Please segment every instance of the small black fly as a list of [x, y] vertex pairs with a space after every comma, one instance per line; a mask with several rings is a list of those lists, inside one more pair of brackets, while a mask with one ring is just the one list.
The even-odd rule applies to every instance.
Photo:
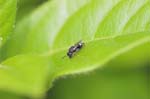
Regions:
[[74, 45], [70, 47], [67, 53], [67, 56], [70, 58], [72, 58], [75, 53], [77, 52], [83, 47], [84, 43], [81, 41], [78, 42]]

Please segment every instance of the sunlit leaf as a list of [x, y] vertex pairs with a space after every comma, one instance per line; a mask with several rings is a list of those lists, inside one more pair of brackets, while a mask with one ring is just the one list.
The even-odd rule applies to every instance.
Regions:
[[[149, 44], [150, 40], [150, 9], [150, 2], [147, 0], [81, 0], [76, 0], [72, 1], [68, 0], [54, 0], [46, 3], [39, 8], [30, 15], [18, 23], [16, 27], [15, 32], [8, 42], [6, 44], [1, 51], [1, 58], [2, 64], [0, 71], [0, 79], [2, 80], [0, 83], [0, 88], [2, 89], [11, 91], [25, 95], [36, 97], [44, 96], [44, 94], [48, 89], [52, 87], [52, 83], [55, 78], [68, 74], [81, 73], [91, 71], [102, 66], [111, 60], [124, 53], [136, 47], [141, 46], [145, 44]], [[81, 50], [75, 54], [73, 58], [69, 59], [66, 55], [69, 47], [74, 44], [82, 39], [85, 44]], [[147, 55], [149, 56], [149, 52]]]
[[8, 35], [11, 33], [14, 26], [15, 19], [16, 13], [16, 4], [17, 0], [0, 0], [0, 48], [4, 42], [8, 39]]

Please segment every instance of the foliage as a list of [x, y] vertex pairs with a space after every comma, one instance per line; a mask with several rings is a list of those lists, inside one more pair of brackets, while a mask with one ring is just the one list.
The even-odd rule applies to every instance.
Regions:
[[[150, 33], [150, 9], [150, 0], [57, 0], [47, 1], [43, 4], [35, 3], [35, 5], [39, 7], [35, 9], [30, 8], [30, 14], [27, 14], [27, 11], [18, 14], [14, 32], [11, 32], [15, 20], [16, 4], [16, 0], [0, 0], [0, 20], [2, 20], [0, 23], [0, 35], [4, 40], [4, 42], [0, 41], [1, 46], [0, 51], [0, 59], [1, 63], [0, 68], [0, 80], [1, 78], [0, 86], [1, 90], [3, 90], [29, 97], [43, 97], [48, 89], [52, 87], [52, 82], [58, 77], [70, 74], [87, 73], [103, 66], [110, 61], [120, 56], [125, 54], [135, 48], [139, 47], [139, 54], [145, 50], [144, 57], [149, 57], [150, 55], [149, 51]], [[85, 46], [71, 59], [67, 58], [69, 57], [62, 58], [66, 53], [69, 47], [75, 43], [81, 40], [85, 42]], [[136, 57], [142, 57], [141, 54], [135, 55], [137, 54], [132, 53], [126, 57], [130, 59], [130, 55]], [[131, 65], [126, 68], [131, 68], [136, 67]], [[143, 61], [139, 58], [135, 58], [139, 61]], [[116, 68], [122, 68], [119, 64]], [[45, 2], [39, 0], [36, 2]], [[121, 57], [116, 60], [122, 59]], [[23, 11], [22, 9], [17, 11]], [[28, 4], [23, 5], [27, 6]], [[21, 3], [18, 4], [22, 5]]]

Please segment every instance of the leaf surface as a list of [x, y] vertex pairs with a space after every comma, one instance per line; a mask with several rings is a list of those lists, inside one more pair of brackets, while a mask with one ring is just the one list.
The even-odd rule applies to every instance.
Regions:
[[14, 26], [15, 19], [16, 13], [16, 5], [17, 1], [15, 0], [0, 0], [0, 49], [2, 45], [2, 44], [6, 42], [5, 41], [8, 39], [8, 35], [11, 33]]
[[[18, 23], [14, 34], [6, 44], [1, 51], [1, 60], [0, 79], [4, 79], [0, 83], [0, 88], [6, 90], [6, 89], [14, 92], [34, 97], [38, 97], [43, 96], [46, 91], [48, 90], [49, 86], [52, 87], [52, 83], [54, 79], [61, 76], [69, 74], [80, 73], [91, 71], [97, 68], [101, 67], [108, 62], [118, 56], [136, 47], [141, 46], [145, 44], [149, 44], [150, 40], [150, 9], [150, 2], [147, 0], [81, 0], [76, 0], [72, 1], [68, 0], [54, 0], [43, 4], [40, 8], [36, 9], [33, 13]], [[81, 50], [75, 54], [71, 60], [67, 57], [63, 58], [66, 54], [69, 47], [79, 41], [79, 40], [83, 40], [85, 44]], [[149, 56], [150, 53], [146, 54]]]

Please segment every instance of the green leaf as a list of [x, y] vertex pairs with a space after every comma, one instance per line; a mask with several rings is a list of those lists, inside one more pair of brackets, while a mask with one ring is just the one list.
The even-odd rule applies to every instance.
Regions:
[[35, 97], [40, 96], [44, 94], [43, 91], [47, 82], [45, 81], [47, 78], [48, 72], [49, 74], [49, 69], [50, 69], [47, 62], [48, 62], [48, 60], [43, 58], [43, 57], [31, 55], [29, 56], [20, 56], [20, 58], [19, 62], [17, 56], [15, 59], [15, 57], [9, 60], [2, 63], [0, 70], [0, 79], [2, 80], [0, 84], [0, 88], [7, 91], [11, 91], [25, 95], [30, 95]]
[[17, 21], [18, 22], [25, 17], [39, 6], [44, 2], [47, 0], [19, 0], [18, 3], [18, 8], [19, 8], [17, 12], [17, 19], [16, 17]]
[[[53, 80], [60, 76], [77, 73], [87, 72], [103, 66], [105, 64], [116, 57], [136, 47], [141, 46], [145, 44], [149, 44], [150, 40], [150, 30], [149, 26], [150, 20], [150, 11], [146, 9], [150, 9], [150, 2], [147, 0], [81, 0], [76, 0], [72, 1], [68, 0], [53, 0], [48, 2], [43, 5], [30, 15], [18, 23], [14, 34], [6, 44], [1, 51], [1, 61], [5, 59], [1, 64], [0, 75], [1, 82], [0, 83], [0, 89], [7, 90], [26, 95], [34, 97], [38, 97], [43, 96], [46, 91], [48, 90], [48, 86], [52, 87]], [[67, 58], [69, 57], [62, 58], [67, 52], [69, 47], [80, 40], [84, 40], [82, 41], [85, 42], [85, 46], [71, 59]]]
[[[9, 88], [9, 90], [17, 92], [21, 94], [31, 95], [34, 96], [38, 96], [43, 95], [46, 91], [48, 87], [47, 87], [50, 83], [50, 88], [52, 84], [51, 84], [54, 79], [55, 78], [63, 75], [75, 73], [80, 73], [90, 71], [97, 68], [102, 66], [105, 63], [109, 61], [113, 58], [135, 47], [150, 41], [150, 33], [145, 33], [139, 32], [141, 33], [137, 33], [130, 35], [126, 35], [113, 38], [104, 39], [100, 39], [88, 42], [86, 42], [86, 44], [82, 50], [75, 57], [71, 59], [67, 58], [62, 59], [62, 58], [65, 54], [67, 50], [67, 49], [58, 51], [53, 53], [42, 55], [23, 55], [14, 57], [7, 60], [2, 63], [2, 68], [4, 68], [5, 69], [0, 69], [0, 79], [2, 80], [0, 83], [0, 87], [6, 89], [4, 88]], [[98, 51], [101, 50], [103, 51]], [[11, 82], [13, 83], [8, 83]]]
[[2, 45], [7, 39], [9, 34], [11, 33], [14, 26], [15, 19], [16, 13], [16, 5], [17, 1], [15, 0], [0, 0], [0, 49]]

